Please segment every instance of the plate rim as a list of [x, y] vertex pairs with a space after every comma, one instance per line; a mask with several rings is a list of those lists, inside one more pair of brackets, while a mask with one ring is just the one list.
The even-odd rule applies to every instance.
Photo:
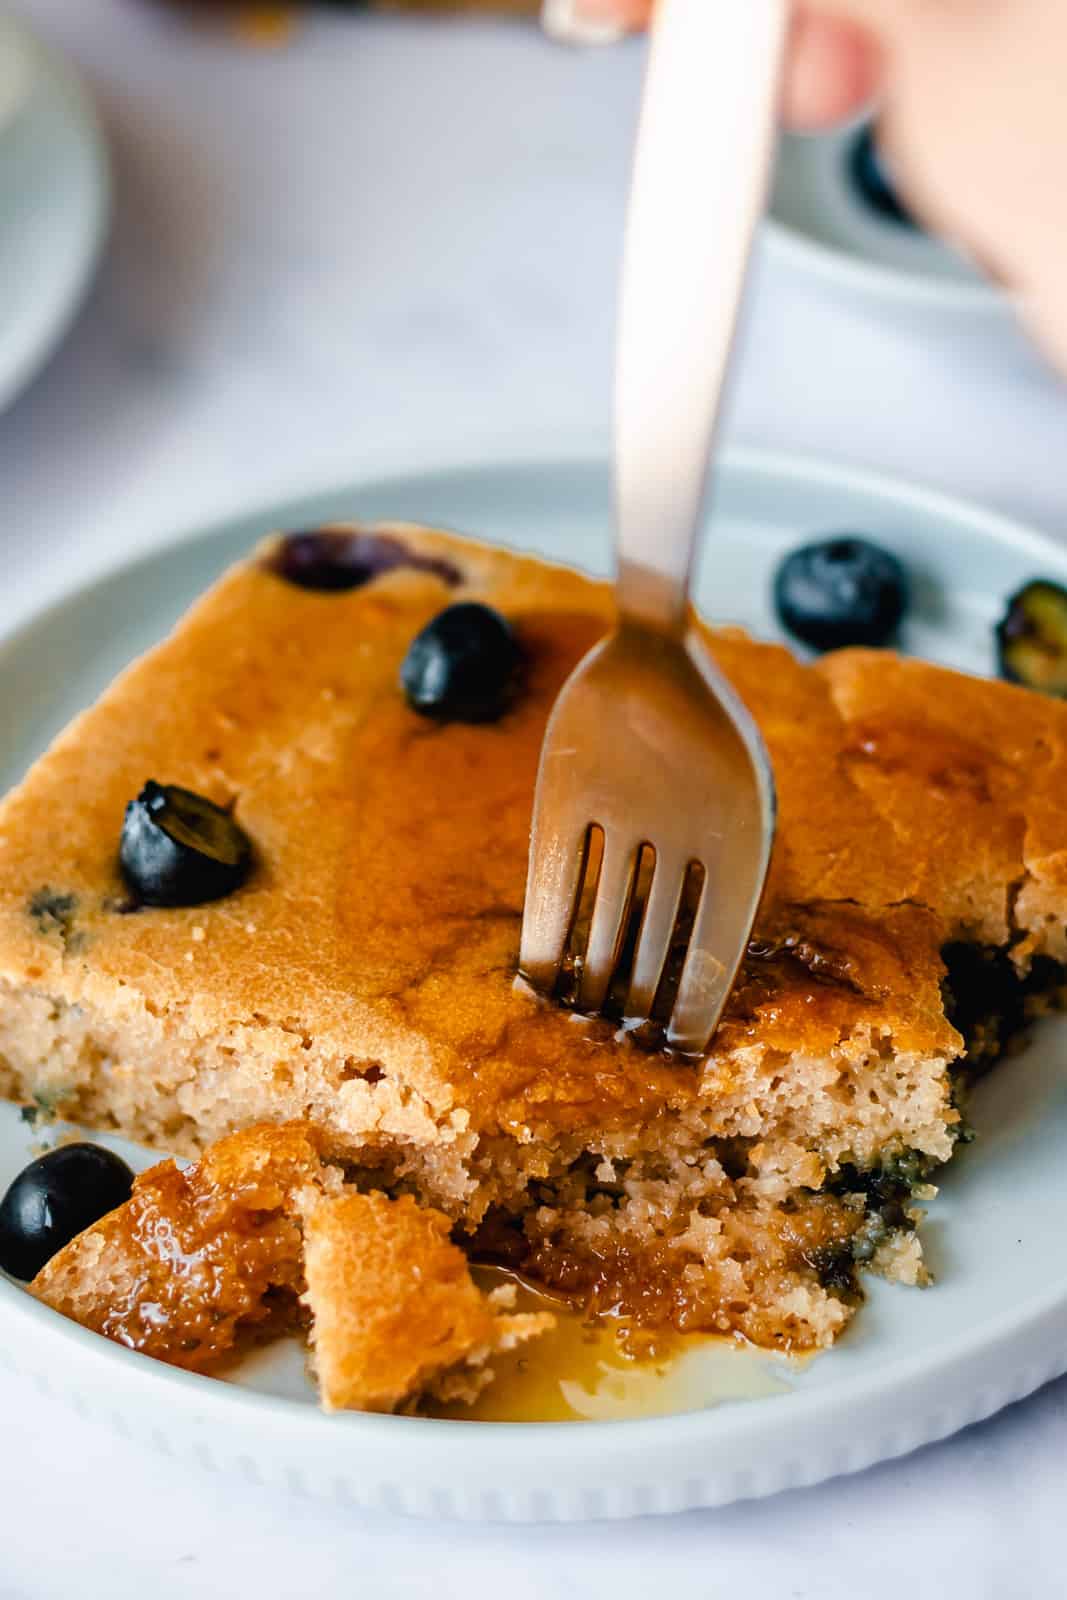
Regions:
[[[319, 473], [285, 490], [251, 502], [246, 497], [206, 512], [201, 522], [166, 524], [164, 533], [149, 539], [134, 553], [110, 549], [77, 569], [70, 582], [36, 596], [31, 590], [7, 623], [0, 611], [0, 654], [18, 643], [22, 632], [43, 623], [73, 599], [177, 551], [182, 546], [223, 537], [235, 523], [254, 519], [259, 512], [295, 513], [309, 500], [338, 500], [381, 489], [414, 477], [462, 477], [473, 473], [603, 466], [611, 461], [606, 435], [601, 431], [570, 432], [565, 438], [550, 430], [528, 434], [523, 448], [516, 450], [513, 436], [488, 433], [467, 454], [446, 446], [437, 455], [431, 443], [413, 463], [410, 445], [355, 459], [353, 474], [324, 480]], [[719, 472], [788, 479], [892, 501], [943, 520], [978, 528], [986, 536], [1060, 564], [1067, 564], [1067, 545], [1042, 528], [1006, 512], [990, 509], [951, 489], [819, 453], [753, 445], [732, 445], [720, 451], [710, 478], [712, 502]], [[610, 506], [605, 506], [605, 528], [610, 527]]]
[[[265, 1424], [308, 1443], [307, 1454], [329, 1458], [335, 1492], [346, 1472], [387, 1442], [394, 1457], [402, 1439], [436, 1447], [493, 1440], [476, 1448], [492, 1461], [509, 1440], [523, 1439], [523, 1477], [560, 1464], [563, 1440], [569, 1470], [556, 1488], [546, 1490], [543, 1480], [503, 1490], [487, 1481], [458, 1489], [445, 1477], [430, 1489], [371, 1478], [355, 1490], [347, 1479], [345, 1497], [356, 1503], [421, 1513], [506, 1520], [569, 1520], [576, 1516], [621, 1516], [718, 1504], [852, 1471], [946, 1436], [1067, 1371], [1067, 1284], [1044, 1288], [934, 1350], [912, 1350], [874, 1369], [845, 1375], [831, 1387], [794, 1392], [786, 1408], [726, 1405], [667, 1417], [584, 1423], [486, 1423], [346, 1414], [329, 1420], [302, 1402], [150, 1363], [49, 1311], [13, 1281], [0, 1277], [0, 1309], [26, 1329], [26, 1339], [8, 1341], [0, 1359], [89, 1411], [95, 1408], [40, 1367], [50, 1350], [69, 1351], [71, 1375], [84, 1364], [94, 1372], [127, 1374], [114, 1389], [147, 1387], [196, 1439], [185, 1454], [213, 1456], [242, 1470], [248, 1452], [218, 1453], [228, 1431], [245, 1441]], [[732, 475], [837, 488], [914, 508], [942, 522], [956, 522], [1060, 570], [1067, 570], [1067, 550], [1050, 535], [950, 494], [886, 475], [799, 454], [740, 448], [723, 454], [721, 468]], [[533, 454], [411, 464], [383, 463], [383, 470], [263, 501], [263, 514], [280, 520], [311, 497], [342, 500], [403, 479], [605, 465], [603, 450], [563, 449], [557, 439], [548, 458]], [[118, 578], [149, 567], [186, 544], [211, 542], [258, 512], [247, 507], [196, 525], [131, 554], [113, 555], [96, 571], [76, 573], [65, 591], [0, 626], [0, 662], [29, 632], [58, 620], [66, 606]], [[641, 1463], [671, 1447], [691, 1457], [700, 1445], [737, 1444], [739, 1415], [753, 1419], [739, 1431], [750, 1440], [782, 1431], [797, 1435], [796, 1452], [754, 1467], [735, 1464], [670, 1485], [641, 1479]], [[849, 1450], [800, 1438], [822, 1414], [855, 1414], [863, 1405], [882, 1421]], [[892, 1401], [903, 1382], [928, 1391], [941, 1407], [906, 1429], [893, 1414]], [[591, 1500], [587, 1484], [595, 1482], [607, 1441], [614, 1461], [630, 1460], [639, 1481], [609, 1484]], [[995, 1378], [971, 1390], [996, 1355]], [[108, 1412], [113, 1424], [130, 1432], [120, 1409]], [[15, 1357], [16, 1342], [35, 1355], [28, 1363]], [[157, 1446], [172, 1447], [145, 1424]], [[961, 1386], [959, 1373], [975, 1371]]]

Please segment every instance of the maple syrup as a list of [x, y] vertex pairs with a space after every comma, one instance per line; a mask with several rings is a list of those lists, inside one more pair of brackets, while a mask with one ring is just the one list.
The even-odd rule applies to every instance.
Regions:
[[448, 1419], [493, 1422], [604, 1421], [655, 1417], [700, 1409], [726, 1401], [765, 1398], [789, 1391], [789, 1377], [799, 1366], [733, 1340], [711, 1336], [657, 1332], [653, 1338], [624, 1319], [603, 1317], [592, 1321], [560, 1299], [539, 1292], [503, 1269], [480, 1267], [473, 1270], [481, 1288], [488, 1290], [507, 1282], [517, 1284], [517, 1311], [552, 1311], [557, 1326], [530, 1345], [493, 1359], [494, 1380], [473, 1405], [428, 1405], [424, 1414]]

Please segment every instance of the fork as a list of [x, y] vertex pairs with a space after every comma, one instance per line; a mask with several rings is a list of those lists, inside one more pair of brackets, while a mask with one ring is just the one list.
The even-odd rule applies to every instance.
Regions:
[[[754, 235], [769, 180], [789, 0], [659, 0], [653, 27], [635, 160], [621, 291], [617, 368], [615, 475], [618, 621], [615, 631], [585, 657], [564, 686], [549, 718], [537, 777], [519, 971], [537, 990], [557, 990], [583, 898], [594, 836], [604, 842], [583, 959], [575, 965], [574, 1009], [593, 1015], [615, 997], [624, 1019], [637, 1023], [667, 1010], [667, 1044], [682, 1053], [702, 1053], [715, 1031], [749, 939], [768, 870], [775, 823], [774, 780], [759, 731], [692, 628], [689, 589], [717, 423]], [[698, 880], [690, 932], [680, 914]], [[673, 973], [685, 949], [674, 994]]]

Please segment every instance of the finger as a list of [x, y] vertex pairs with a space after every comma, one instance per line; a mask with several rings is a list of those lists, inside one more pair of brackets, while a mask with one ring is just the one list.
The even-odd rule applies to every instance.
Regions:
[[878, 93], [881, 75], [881, 54], [875, 37], [853, 21], [827, 16], [810, 4], [798, 6], [791, 36], [784, 95], [784, 120], [800, 131], [815, 131], [854, 116]]
[[638, 30], [648, 24], [655, 0], [569, 0], [567, 8], [578, 26], [608, 26], [622, 30]]

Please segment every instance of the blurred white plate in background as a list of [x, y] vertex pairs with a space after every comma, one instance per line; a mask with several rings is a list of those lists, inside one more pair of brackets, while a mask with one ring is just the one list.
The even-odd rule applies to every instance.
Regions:
[[824, 281], [832, 291], [859, 293], [938, 312], [963, 312], [1002, 315], [1010, 301], [978, 273], [964, 256], [924, 231], [886, 218], [867, 202], [855, 184], [849, 160], [863, 123], [853, 123], [847, 128], [820, 135], [782, 135], [766, 228], [772, 250]]
[[108, 213], [109, 177], [103, 138], [87, 94], [64, 63], [12, 19], [0, 14], [0, 410], [38, 372], [68, 326], [86, 288], [102, 247]]
[[25, 100], [32, 77], [30, 62], [27, 50], [21, 36], [0, 18], [0, 134], [11, 124]]

